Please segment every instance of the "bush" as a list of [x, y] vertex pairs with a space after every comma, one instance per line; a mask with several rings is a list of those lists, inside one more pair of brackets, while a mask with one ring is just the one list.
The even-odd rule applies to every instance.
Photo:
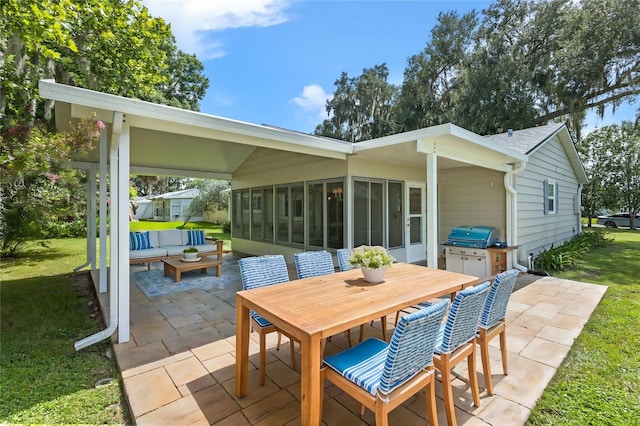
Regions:
[[543, 249], [535, 258], [533, 267], [537, 269], [562, 271], [567, 267], [575, 265], [577, 260], [593, 248], [601, 247], [607, 244], [611, 241], [607, 236], [608, 232], [586, 231], [557, 247], [552, 244], [549, 249]]
[[43, 230], [43, 238], [46, 239], [73, 238], [79, 238], [86, 237], [86, 219], [76, 219], [68, 222], [48, 222]]

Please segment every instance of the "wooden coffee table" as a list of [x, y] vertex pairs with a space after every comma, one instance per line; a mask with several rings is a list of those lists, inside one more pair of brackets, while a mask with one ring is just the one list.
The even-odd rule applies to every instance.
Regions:
[[206, 274], [209, 267], [216, 267], [216, 276], [220, 276], [221, 272], [222, 260], [210, 257], [201, 257], [200, 261], [190, 262], [186, 262], [178, 258], [170, 258], [162, 259], [164, 266], [164, 276], [169, 276], [170, 272], [174, 273], [175, 283], [180, 281], [182, 272], [200, 269], [202, 274]]

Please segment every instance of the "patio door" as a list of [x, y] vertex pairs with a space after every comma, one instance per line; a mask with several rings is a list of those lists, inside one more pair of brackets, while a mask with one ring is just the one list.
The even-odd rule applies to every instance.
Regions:
[[425, 221], [426, 205], [426, 184], [417, 182], [407, 182], [406, 187], [405, 201], [406, 221], [405, 235], [406, 247], [406, 258], [409, 263], [424, 261], [426, 258], [426, 225]]

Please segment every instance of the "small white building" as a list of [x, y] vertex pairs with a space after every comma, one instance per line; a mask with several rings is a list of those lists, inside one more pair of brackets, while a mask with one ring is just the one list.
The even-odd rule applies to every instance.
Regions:
[[[186, 190], [175, 191], [151, 197], [153, 201], [153, 220], [160, 221], [184, 221], [189, 217], [191, 204], [193, 200], [199, 193], [199, 189], [184, 189]], [[203, 221], [203, 216], [192, 216], [189, 221], [198, 222]]]

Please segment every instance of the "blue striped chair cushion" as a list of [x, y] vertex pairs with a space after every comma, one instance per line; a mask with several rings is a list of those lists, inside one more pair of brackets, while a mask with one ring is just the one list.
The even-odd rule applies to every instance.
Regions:
[[385, 396], [433, 363], [433, 350], [436, 338], [436, 331], [443, 317], [448, 302], [444, 301], [437, 304], [402, 317], [393, 335], [389, 344], [375, 338], [371, 338], [338, 354], [325, 358], [325, 364], [353, 383], [363, 388], [372, 395], [379, 394]]
[[187, 232], [188, 240], [187, 245], [193, 246], [198, 245], [205, 245], [206, 243], [205, 239], [204, 230], [188, 230]]
[[485, 328], [490, 328], [506, 316], [507, 305], [517, 279], [519, 272], [518, 270], [512, 269], [497, 275], [489, 290], [481, 316], [479, 326]]
[[303, 278], [334, 274], [335, 270], [330, 252], [324, 251], [312, 251], [299, 253], [295, 253], [294, 257], [298, 278], [302, 279]]
[[130, 250], [141, 250], [146, 249], [153, 248], [151, 245], [148, 231], [143, 232], [130, 232]]
[[379, 390], [381, 394], [387, 395], [399, 386], [433, 363], [433, 355], [438, 329], [448, 305], [447, 301], [441, 301], [405, 316], [401, 318], [389, 343], [389, 351], [385, 366], [380, 382]]
[[379, 386], [381, 377], [387, 357], [388, 349], [388, 344], [376, 338], [370, 338], [359, 344], [335, 355], [324, 358], [325, 364], [352, 382], [361, 387], [371, 394], [375, 395]]
[[271, 323], [263, 317], [261, 316], [257, 313], [253, 311], [251, 311], [251, 316], [260, 326], [264, 328], [272, 325], [272, 323]]
[[352, 253], [351, 249], [346, 248], [342, 248], [337, 250], [337, 258], [339, 267], [341, 271], [345, 271], [353, 269], [352, 268], [352, 266], [349, 261], [350, 258]]
[[238, 261], [240, 268], [241, 278], [244, 290], [249, 290], [255, 288], [281, 283], [288, 282], [289, 278], [288, 271], [284, 257], [281, 255], [267, 255], [265, 256], [249, 257], [240, 259]]
[[488, 281], [481, 284], [467, 288], [458, 293], [451, 304], [447, 320], [441, 327], [438, 335], [438, 339], [436, 343], [435, 352], [439, 354], [446, 353], [451, 353], [464, 344], [475, 338], [481, 314], [490, 284]]

